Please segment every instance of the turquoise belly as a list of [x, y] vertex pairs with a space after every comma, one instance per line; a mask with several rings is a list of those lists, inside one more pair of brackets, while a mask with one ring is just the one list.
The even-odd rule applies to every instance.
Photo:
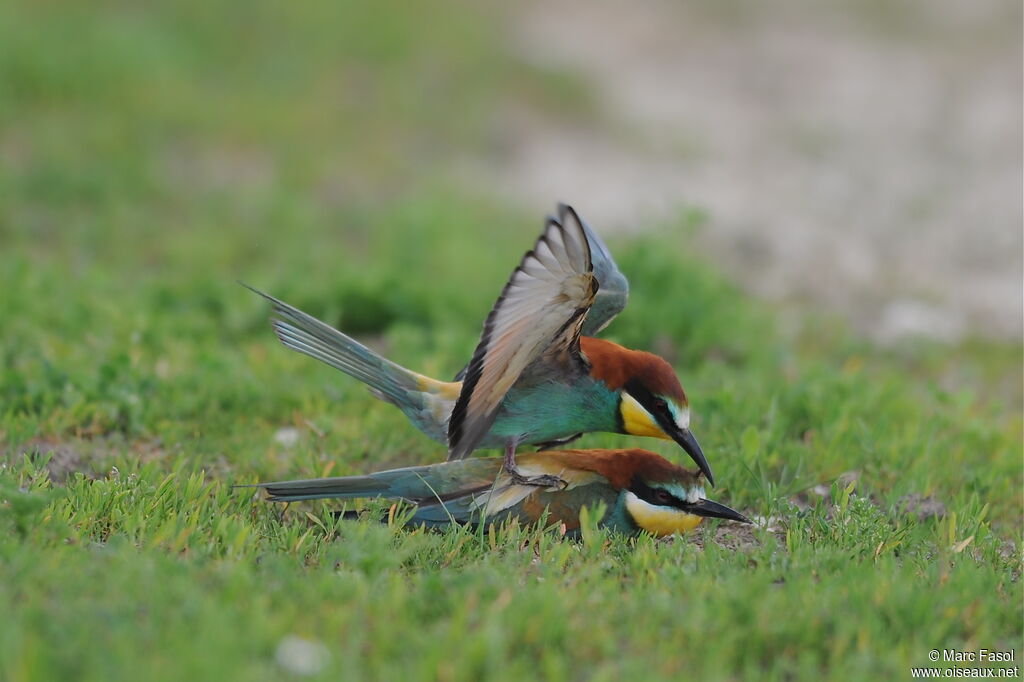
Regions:
[[618, 395], [607, 388], [603, 383], [587, 380], [583, 385], [571, 386], [559, 383], [549, 383], [522, 389], [513, 389], [504, 400], [492, 428], [479, 447], [484, 448], [501, 448], [513, 438], [524, 444], [535, 444], [568, 437], [581, 432], [604, 431], [617, 431]]

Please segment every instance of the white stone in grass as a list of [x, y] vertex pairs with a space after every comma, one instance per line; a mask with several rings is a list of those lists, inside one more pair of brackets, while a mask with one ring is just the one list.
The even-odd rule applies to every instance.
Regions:
[[774, 516], [768, 516], [754, 515], [751, 517], [755, 526], [762, 528], [767, 531], [772, 532], [778, 532], [782, 530], [780, 517]]
[[275, 654], [275, 661], [281, 668], [290, 673], [301, 676], [312, 676], [317, 674], [326, 666], [329, 656], [327, 648], [319, 642], [313, 641], [294, 635], [288, 635], [279, 642]]
[[274, 440], [285, 448], [291, 448], [296, 445], [300, 437], [300, 432], [297, 428], [291, 427], [285, 427], [277, 430], [274, 435]]

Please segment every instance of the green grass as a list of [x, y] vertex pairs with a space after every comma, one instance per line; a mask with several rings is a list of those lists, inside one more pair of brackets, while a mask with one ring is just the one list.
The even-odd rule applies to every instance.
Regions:
[[[974, 341], [955, 348], [918, 343], [881, 351], [830, 320], [807, 316], [800, 331], [782, 331], [773, 310], [740, 294], [693, 251], [699, 211], [632, 240], [610, 240], [635, 294], [628, 309], [606, 332], [611, 339], [660, 352], [677, 366], [695, 409], [694, 429], [721, 479], [716, 498], [773, 522], [735, 548], [712, 522], [692, 541], [627, 540], [594, 530], [580, 543], [562, 541], [555, 531], [514, 528], [434, 534], [330, 519], [327, 503], [276, 507], [230, 485], [260, 480], [349, 473], [438, 460], [442, 451], [352, 380], [279, 346], [268, 328], [266, 304], [234, 282], [244, 279], [368, 339], [399, 362], [437, 376], [451, 376], [469, 357], [483, 318], [517, 258], [539, 233], [539, 219], [458, 186], [459, 155], [489, 147], [501, 110], [513, 104], [554, 116], [586, 115], [587, 91], [569, 77], [522, 63], [503, 47], [501, 10], [457, 4], [370, 6], [322, 2], [296, 6], [178, 3], [143, 9], [131, 4], [21, 3], [0, 7], [0, 317], [0, 680], [290, 679], [276, 653], [289, 635], [312, 641], [323, 666], [312, 679], [902, 679], [934, 649], [1019, 649], [1023, 638], [1020, 348]], [[677, 447], [596, 433], [583, 446], [643, 445], [679, 460]], [[936, 498], [946, 513], [921, 519], [899, 504], [910, 493]], [[274, 438], [286, 426], [300, 432], [291, 448]], [[855, 471], [855, 489], [831, 481]], [[831, 488], [826, 498], [805, 491], [818, 483]]]

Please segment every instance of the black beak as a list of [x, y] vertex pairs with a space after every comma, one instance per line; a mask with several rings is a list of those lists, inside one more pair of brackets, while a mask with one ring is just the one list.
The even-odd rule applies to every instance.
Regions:
[[698, 502], [693, 504], [688, 504], [683, 507], [685, 511], [698, 516], [720, 518], [749, 524], [752, 523], [748, 518], [736, 511], [726, 506], [707, 499], [703, 499]]
[[692, 434], [688, 429], [683, 429], [675, 428], [669, 432], [675, 441], [687, 452], [703, 474], [707, 480], [710, 486], [714, 487], [714, 479], [709, 465], [702, 451], [700, 446]]

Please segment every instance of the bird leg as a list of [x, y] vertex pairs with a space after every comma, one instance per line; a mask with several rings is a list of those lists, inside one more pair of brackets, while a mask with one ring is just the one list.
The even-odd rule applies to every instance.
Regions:
[[504, 452], [503, 467], [509, 474], [513, 482], [518, 485], [528, 485], [546, 488], [553, 487], [559, 489], [563, 489], [567, 487], [569, 483], [557, 476], [551, 475], [544, 475], [529, 477], [520, 472], [515, 463], [515, 454], [517, 446], [517, 440], [510, 440], [507, 444]]

